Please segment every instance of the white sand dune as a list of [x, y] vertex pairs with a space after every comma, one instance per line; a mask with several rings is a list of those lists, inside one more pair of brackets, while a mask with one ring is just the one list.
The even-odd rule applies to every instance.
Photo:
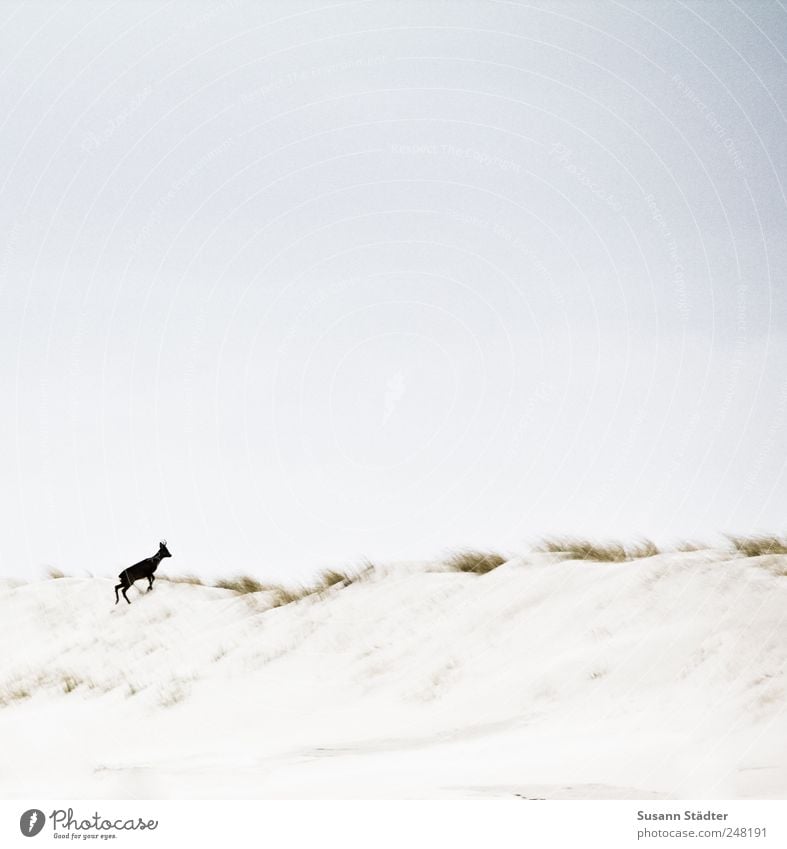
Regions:
[[0, 676], [0, 794], [7, 798], [177, 797], [434, 798], [787, 798], [787, 721], [785, 683], [787, 641], [787, 557], [742, 558], [708, 551], [662, 555], [620, 565], [567, 561], [552, 555], [532, 555], [511, 561], [485, 576], [452, 573], [433, 563], [378, 567], [357, 583], [271, 610], [268, 594], [238, 595], [226, 590], [159, 581], [151, 594], [128, 593], [133, 603], [115, 605], [111, 580], [70, 578], [19, 585], [0, 583], [0, 630], [3, 660]]

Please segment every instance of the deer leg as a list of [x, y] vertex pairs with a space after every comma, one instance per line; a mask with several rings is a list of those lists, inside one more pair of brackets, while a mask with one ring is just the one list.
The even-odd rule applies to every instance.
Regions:
[[152, 575], [148, 577], [149, 584], [148, 588], [148, 592], [152, 590], [153, 586], [154, 578]]
[[122, 583], [120, 583], [114, 587], [116, 598], [116, 605], [119, 601], [119, 599], [118, 590], [124, 586]]
[[128, 598], [127, 593], [127, 589], [131, 586], [129, 585], [123, 585], [122, 592], [123, 595], [128, 604], [130, 604], [130, 600]]

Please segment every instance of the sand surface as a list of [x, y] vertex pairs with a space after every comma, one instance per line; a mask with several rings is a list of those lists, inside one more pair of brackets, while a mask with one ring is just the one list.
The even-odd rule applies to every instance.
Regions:
[[358, 583], [273, 609], [269, 593], [239, 595], [220, 589], [159, 581], [149, 595], [130, 591], [131, 605], [115, 604], [109, 579], [67, 578], [22, 584], [0, 583], [0, 795], [11, 798], [787, 798], [787, 720], [785, 686], [787, 636], [787, 557], [740, 558], [720, 551], [665, 554], [619, 565], [569, 561], [553, 555], [531, 555], [510, 561], [487, 575], [452, 573], [433, 563], [379, 566]]

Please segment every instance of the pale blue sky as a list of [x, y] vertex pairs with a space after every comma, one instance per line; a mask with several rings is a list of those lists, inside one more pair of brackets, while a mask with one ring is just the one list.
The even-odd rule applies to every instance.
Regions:
[[719, 531], [787, 530], [787, 343], [785, 339], [785, 11], [776, 3], [257, 2], [32, 2], [0, 6], [0, 139], [0, 374], [5, 402], [0, 427], [0, 574], [38, 575], [45, 566], [109, 574], [151, 552], [165, 535], [175, 556], [171, 569], [213, 575], [243, 570], [286, 579], [353, 560], [428, 557], [465, 544], [520, 550], [545, 533], [716, 539]]

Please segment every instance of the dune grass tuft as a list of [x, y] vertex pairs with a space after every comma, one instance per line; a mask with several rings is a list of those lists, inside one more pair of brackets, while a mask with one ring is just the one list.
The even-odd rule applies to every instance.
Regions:
[[250, 594], [262, 592], [272, 593], [272, 607], [279, 607], [297, 601], [317, 590], [307, 587], [300, 586], [294, 587], [287, 587], [276, 584], [263, 583], [250, 576], [236, 576], [236, 577], [217, 581], [214, 586], [240, 594]]
[[279, 586], [272, 589], [273, 593], [273, 607], [281, 607], [298, 601], [311, 594], [311, 589], [304, 587], [291, 587]]
[[62, 677], [62, 685], [64, 693], [68, 694], [72, 692], [80, 685], [81, 681], [74, 675], [69, 674]]
[[736, 552], [746, 557], [755, 557], [772, 554], [787, 554], [787, 538], [768, 534], [743, 537], [731, 535], [726, 535]]
[[5, 707], [16, 702], [20, 702], [32, 697], [31, 683], [15, 679], [6, 683], [4, 687], [0, 687], [0, 708]]
[[654, 556], [660, 553], [658, 547], [650, 540], [644, 539], [632, 545], [627, 545], [614, 541], [602, 543], [580, 538], [568, 537], [554, 537], [543, 540], [535, 550], [548, 553], [562, 553], [570, 555], [571, 559], [601, 562], [622, 562]]
[[358, 568], [350, 570], [330, 569], [324, 570], [317, 579], [313, 587], [313, 591], [321, 591], [338, 586], [346, 587], [361, 580], [373, 570], [373, 564], [366, 559]]
[[252, 577], [247, 575], [239, 575], [232, 578], [219, 580], [214, 585], [215, 587], [230, 590], [240, 594], [255, 593], [267, 590], [274, 589], [270, 585], [264, 584]]
[[47, 577], [50, 579], [61, 579], [67, 577], [65, 573], [61, 570], [57, 568], [53, 567], [47, 570]]
[[675, 545], [675, 550], [679, 552], [696, 552], [710, 549], [708, 545], [697, 541], [686, 540], [680, 542]]
[[478, 574], [485, 574], [492, 571], [507, 561], [506, 557], [496, 552], [486, 552], [470, 549], [466, 549], [454, 553], [446, 562], [453, 571]]
[[327, 569], [322, 572], [319, 577], [314, 586], [315, 591], [319, 591], [332, 588], [337, 585], [343, 585], [351, 582], [350, 576], [343, 572], [333, 569]]
[[[364, 578], [373, 568], [373, 564], [365, 559], [357, 569], [345, 570], [330, 568], [323, 571], [313, 583], [307, 585], [287, 586], [270, 583], [263, 583], [248, 575], [239, 575], [232, 578], [216, 581], [213, 586], [241, 594], [249, 594], [261, 592], [268, 592], [272, 594], [272, 607], [278, 607], [293, 603], [310, 596], [326, 594], [329, 590], [346, 587]], [[169, 580], [182, 581], [186, 578]], [[194, 583], [203, 583], [197, 579]]]
[[162, 575], [158, 577], [158, 580], [166, 581], [171, 583], [184, 584], [203, 586], [205, 585], [201, 578], [192, 574], [187, 574], [185, 575]]
[[292, 603], [313, 595], [322, 595], [333, 589], [339, 589], [350, 585], [361, 577], [361, 573], [344, 572], [337, 569], [326, 569], [321, 573], [313, 584], [291, 587], [279, 586], [271, 587], [274, 593], [274, 608]]
[[661, 552], [653, 541], [646, 538], [641, 540], [633, 545], [626, 548], [627, 559], [640, 559], [658, 555]]
[[588, 560], [600, 562], [621, 562], [627, 559], [625, 546], [618, 542], [599, 543], [579, 538], [564, 537], [564, 538], [547, 538], [537, 547], [538, 551], [550, 553], [562, 553], [570, 555], [571, 559], [582, 560]]

